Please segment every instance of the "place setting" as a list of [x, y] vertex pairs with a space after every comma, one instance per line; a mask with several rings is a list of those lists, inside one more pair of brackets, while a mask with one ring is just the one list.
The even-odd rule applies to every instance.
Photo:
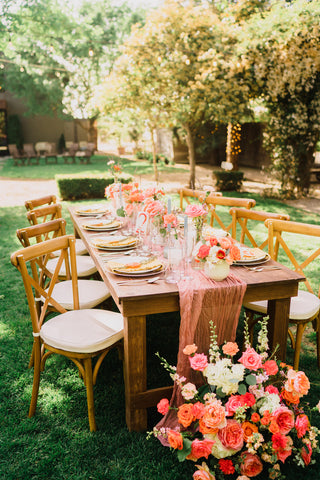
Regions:
[[96, 204], [98, 205], [84, 205], [80, 207], [76, 208], [75, 213], [80, 216], [87, 216], [91, 217], [100, 215], [102, 216], [111, 213], [109, 209], [104, 206], [100, 204]]
[[[163, 260], [156, 256], [141, 256], [132, 254], [129, 256], [120, 256], [115, 259], [111, 259], [106, 262], [106, 270], [118, 277], [126, 277], [121, 280], [121, 278], [115, 283], [120, 284], [153, 283], [161, 278], [158, 276], [165, 271], [165, 264]], [[157, 279], [153, 277], [158, 277]]]
[[114, 217], [110, 217], [112, 218], [102, 219], [98, 219], [85, 221], [81, 226], [84, 229], [88, 231], [97, 231], [95, 232], [108, 231], [117, 230], [121, 228], [122, 226], [122, 222], [116, 218]]
[[137, 237], [130, 235], [105, 235], [103, 236], [95, 236], [92, 240], [91, 238], [91, 243], [95, 248], [109, 252], [118, 252], [130, 250], [138, 245], [138, 241]]
[[234, 260], [233, 265], [236, 266], [241, 266], [250, 271], [259, 272], [265, 270], [269, 270], [282, 269], [276, 265], [265, 265], [270, 259], [270, 255], [262, 250], [258, 248], [252, 248], [244, 246], [239, 246], [240, 254], [241, 258], [238, 260]]

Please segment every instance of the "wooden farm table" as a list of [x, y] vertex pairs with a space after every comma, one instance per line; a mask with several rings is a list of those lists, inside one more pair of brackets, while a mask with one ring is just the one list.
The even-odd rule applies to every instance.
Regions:
[[[96, 249], [91, 246], [90, 237], [98, 233], [84, 230], [81, 225], [86, 219], [75, 214], [75, 209], [71, 207], [69, 211], [77, 235], [81, 237], [94, 261], [101, 276], [108, 287], [113, 298], [124, 318], [124, 365], [126, 416], [127, 427], [131, 431], [141, 431], [147, 429], [147, 407], [155, 406], [162, 397], [170, 398], [173, 387], [165, 387], [151, 390], [147, 390], [146, 345], [146, 315], [179, 311], [179, 293], [176, 284], [166, 284], [163, 279], [157, 284], [150, 284], [135, 286], [131, 285], [123, 286], [116, 285], [120, 278], [106, 271], [105, 262]], [[247, 284], [244, 301], [268, 300], [268, 312], [269, 318], [268, 330], [270, 349], [279, 344], [278, 357], [284, 361], [286, 356], [286, 351], [290, 298], [297, 295], [298, 289], [298, 283], [305, 278], [301, 275], [281, 265], [280, 270], [265, 270], [261, 272], [255, 272], [249, 271], [242, 267], [231, 267], [233, 272]]]

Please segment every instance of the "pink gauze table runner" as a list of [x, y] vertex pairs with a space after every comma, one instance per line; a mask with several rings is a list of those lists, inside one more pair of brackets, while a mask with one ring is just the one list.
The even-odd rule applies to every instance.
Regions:
[[[198, 347], [197, 353], [208, 353], [210, 341], [210, 320], [214, 324], [218, 343], [221, 344], [225, 341], [234, 341], [241, 308], [246, 288], [246, 283], [239, 279], [231, 272], [225, 280], [217, 282], [210, 279], [201, 271], [194, 271], [192, 281], [179, 281], [180, 318], [179, 347], [177, 363], [177, 373], [195, 384], [199, 378], [198, 374], [191, 369], [188, 356], [183, 353], [184, 346], [195, 343]], [[175, 412], [169, 411], [155, 428], [174, 428], [178, 426]], [[177, 406], [185, 402], [179, 389], [175, 383], [170, 405]], [[163, 438], [163, 443], [167, 442]]]

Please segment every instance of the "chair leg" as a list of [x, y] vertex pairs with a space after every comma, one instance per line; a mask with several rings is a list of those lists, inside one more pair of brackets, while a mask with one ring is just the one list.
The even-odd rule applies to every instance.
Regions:
[[302, 337], [307, 324], [303, 323], [304, 324], [297, 324], [296, 339], [295, 343], [294, 358], [293, 366], [294, 370], [298, 370], [299, 366], [300, 351], [301, 349]]
[[91, 358], [84, 359], [85, 377], [85, 383], [87, 395], [88, 416], [89, 420], [90, 431], [95, 431], [97, 430], [95, 418], [94, 402], [93, 387], [92, 364]]
[[41, 350], [40, 337], [35, 337], [34, 341], [32, 353], [33, 353], [33, 365], [34, 369], [33, 378], [33, 383], [31, 400], [29, 410], [28, 416], [31, 417], [35, 414], [37, 403], [39, 389], [40, 379], [40, 372], [41, 354]]

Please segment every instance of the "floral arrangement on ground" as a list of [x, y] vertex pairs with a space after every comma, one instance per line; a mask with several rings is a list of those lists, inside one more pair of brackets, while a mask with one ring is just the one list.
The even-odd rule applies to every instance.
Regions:
[[319, 413], [320, 401], [316, 407], [302, 406], [301, 398], [309, 392], [310, 384], [304, 372], [295, 370], [286, 364], [276, 360], [275, 351], [268, 357], [267, 322], [268, 318], [261, 320], [256, 350], [250, 344], [247, 322], [245, 322], [245, 350], [240, 353], [237, 343], [227, 341], [220, 350], [216, 340], [215, 329], [211, 326], [209, 356], [198, 352], [195, 344], [185, 346], [183, 353], [189, 357], [191, 369], [199, 375], [199, 387], [177, 374], [176, 367], [169, 365], [166, 360], [160, 357], [162, 363], [180, 389], [184, 403], [178, 406], [170, 405], [168, 399], [162, 399], [158, 404], [158, 411], [164, 415], [173, 409], [177, 422], [177, 427], [154, 429], [148, 436], [157, 436], [165, 446], [170, 446], [177, 454], [179, 461], [190, 460], [196, 462], [196, 471], [193, 475], [194, 480], [216, 480], [285, 479], [283, 465], [291, 469], [304, 468], [315, 462], [314, 453], [319, 451], [317, 438], [319, 433], [318, 429], [310, 424], [312, 410]]

